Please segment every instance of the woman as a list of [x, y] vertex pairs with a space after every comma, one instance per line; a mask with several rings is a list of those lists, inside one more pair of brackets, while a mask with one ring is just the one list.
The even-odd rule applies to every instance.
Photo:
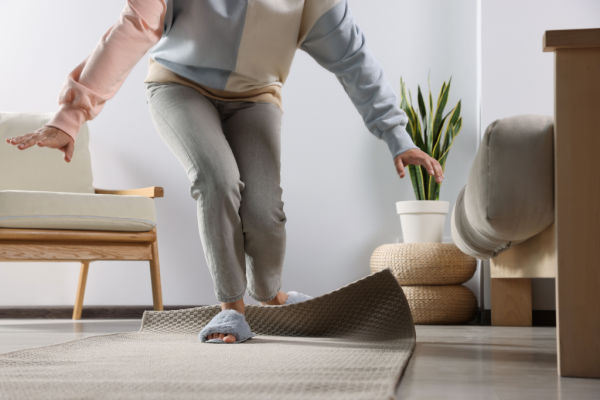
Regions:
[[406, 164], [424, 165], [439, 183], [444, 174], [439, 163], [416, 147], [405, 129], [407, 118], [396, 104], [396, 96], [384, 79], [381, 67], [366, 49], [364, 36], [351, 18], [346, 0], [165, 0], [128, 0], [119, 19], [104, 35], [91, 54], [69, 74], [59, 98], [60, 109], [48, 123], [34, 132], [6, 140], [22, 150], [35, 145], [56, 148], [64, 152], [66, 162], [70, 162], [80, 125], [97, 115], [107, 100], [113, 97], [133, 67], [150, 48], [149, 72], [145, 80], [147, 98], [155, 128], [184, 168], [191, 182], [190, 193], [197, 202], [199, 232], [221, 310], [199, 334], [204, 343], [240, 343], [254, 336], [245, 319], [243, 298], [245, 291], [264, 305], [289, 304], [311, 298], [301, 293], [281, 291], [281, 273], [285, 248], [285, 215], [281, 199], [280, 162], [281, 87], [286, 80], [295, 51], [300, 48], [310, 54], [322, 66], [335, 74], [353, 102], [371, 133], [385, 141], [391, 151], [397, 172], [403, 178]]

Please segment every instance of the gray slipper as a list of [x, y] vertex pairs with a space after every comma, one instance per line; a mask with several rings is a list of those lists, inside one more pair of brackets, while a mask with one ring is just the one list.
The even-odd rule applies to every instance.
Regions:
[[251, 330], [243, 314], [236, 310], [232, 309], [223, 309], [211, 319], [208, 324], [203, 327], [198, 336], [202, 342], [211, 343], [226, 343], [222, 339], [218, 338], [207, 340], [207, 338], [210, 334], [215, 333], [233, 334], [236, 338], [234, 344], [243, 342], [251, 338], [256, 335]]
[[291, 291], [287, 292], [288, 296], [286, 302], [283, 304], [292, 304], [308, 300], [313, 298], [312, 296], [295, 291]]

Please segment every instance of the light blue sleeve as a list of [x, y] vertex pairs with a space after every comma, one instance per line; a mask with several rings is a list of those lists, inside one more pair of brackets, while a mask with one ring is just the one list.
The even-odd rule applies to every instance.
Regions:
[[320, 17], [299, 47], [313, 57], [321, 66], [334, 73], [362, 117], [366, 126], [372, 134], [386, 142], [393, 157], [407, 150], [417, 147], [406, 130], [408, 119], [405, 112], [399, 107], [397, 97], [384, 77], [382, 67], [366, 47], [364, 34], [354, 22], [350, 13], [347, 0], [343, 0]]

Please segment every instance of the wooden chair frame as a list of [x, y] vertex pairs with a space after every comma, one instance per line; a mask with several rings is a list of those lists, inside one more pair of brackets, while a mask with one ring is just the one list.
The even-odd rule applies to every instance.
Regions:
[[[89, 230], [11, 228], [0, 228], [0, 261], [42, 261], [65, 262], [79, 261], [81, 265], [77, 291], [72, 317], [75, 321], [81, 319], [83, 302], [89, 266], [92, 261], [101, 260], [112, 260], [149, 261], [154, 310], [163, 310], [156, 226], [152, 230], [139, 232], [123, 231]], [[162, 187], [153, 186], [143, 188], [123, 190], [111, 190], [94, 188], [95, 194], [137, 195], [151, 198], [164, 197], [164, 191]]]

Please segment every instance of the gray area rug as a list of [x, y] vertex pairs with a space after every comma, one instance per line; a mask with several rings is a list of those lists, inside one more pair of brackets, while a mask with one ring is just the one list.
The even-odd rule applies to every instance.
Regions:
[[234, 344], [201, 343], [196, 335], [220, 309], [219, 305], [160, 312], [148, 311], [144, 313], [140, 331], [96, 336], [60, 344], [0, 354], [0, 399], [247, 399], [345, 399], [394, 399], [398, 384], [415, 346], [415, 330], [407, 301], [401, 288], [388, 268], [351, 283], [336, 290], [301, 303], [278, 306], [246, 305], [246, 319], [256, 336], [245, 342]]

